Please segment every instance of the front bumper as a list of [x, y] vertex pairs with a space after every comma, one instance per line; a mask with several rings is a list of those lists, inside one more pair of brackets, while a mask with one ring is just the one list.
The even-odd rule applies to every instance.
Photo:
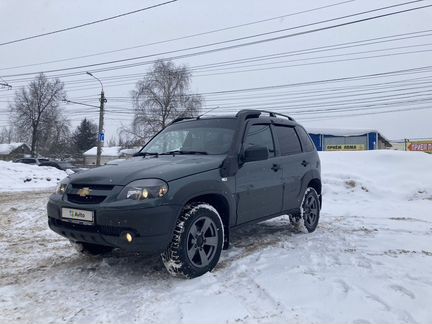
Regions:
[[[171, 241], [177, 218], [180, 211], [181, 206], [165, 205], [152, 207], [144, 206], [119, 206], [113, 207], [101, 205], [84, 205], [71, 203], [60, 199], [50, 198], [47, 206], [49, 227], [54, 231], [72, 241], [90, 243], [104, 245], [119, 248], [130, 251], [138, 251], [150, 254], [160, 253], [165, 250]], [[94, 222], [91, 226], [81, 223], [73, 223], [61, 217], [61, 211], [63, 207], [70, 208], [89, 210], [94, 212]], [[133, 241], [130, 243], [125, 240], [124, 236], [124, 232], [133, 233]]]

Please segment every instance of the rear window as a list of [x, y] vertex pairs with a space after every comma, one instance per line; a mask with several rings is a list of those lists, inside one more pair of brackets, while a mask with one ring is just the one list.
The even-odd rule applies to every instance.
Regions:
[[276, 125], [275, 127], [276, 133], [279, 143], [281, 155], [290, 155], [300, 153], [302, 152], [301, 145], [299, 139], [295, 130], [293, 127]]
[[296, 129], [301, 142], [303, 147], [303, 151], [308, 152], [309, 152], [313, 151], [315, 147], [310, 137], [305, 130], [301, 127], [297, 126]]

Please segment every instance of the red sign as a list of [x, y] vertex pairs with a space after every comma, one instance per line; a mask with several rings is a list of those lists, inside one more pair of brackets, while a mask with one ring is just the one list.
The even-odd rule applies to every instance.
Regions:
[[407, 147], [408, 150], [411, 151], [418, 151], [432, 153], [432, 141], [418, 141], [414, 142], [410, 142]]

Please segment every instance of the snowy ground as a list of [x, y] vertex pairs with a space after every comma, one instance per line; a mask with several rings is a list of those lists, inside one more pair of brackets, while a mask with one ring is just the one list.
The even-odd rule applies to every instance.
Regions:
[[72, 250], [67, 242], [47, 229], [45, 210], [48, 192], [0, 194], [0, 323], [99, 323], [103, 322], [120, 323], [221, 323], [431, 323], [432, 273], [432, 157], [421, 153], [387, 152], [333, 153], [322, 154], [324, 189], [324, 203], [320, 225], [313, 234], [296, 233], [285, 217], [241, 229], [234, 233], [232, 248], [223, 252], [220, 263], [214, 272], [193, 280], [176, 279], [169, 276], [158, 258], [149, 258], [117, 252], [103, 258], [81, 256]]
[[42, 167], [35, 165], [2, 161], [0, 161], [0, 194], [3, 192], [22, 191], [37, 190], [44, 189], [55, 188], [59, 181], [67, 176], [67, 173], [52, 167]]

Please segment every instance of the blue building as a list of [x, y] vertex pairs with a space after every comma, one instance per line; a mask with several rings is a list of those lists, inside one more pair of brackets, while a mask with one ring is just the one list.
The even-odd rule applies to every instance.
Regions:
[[318, 151], [359, 151], [364, 150], [387, 149], [391, 147], [389, 140], [376, 130], [370, 129], [330, 129], [306, 128], [313, 141]]

